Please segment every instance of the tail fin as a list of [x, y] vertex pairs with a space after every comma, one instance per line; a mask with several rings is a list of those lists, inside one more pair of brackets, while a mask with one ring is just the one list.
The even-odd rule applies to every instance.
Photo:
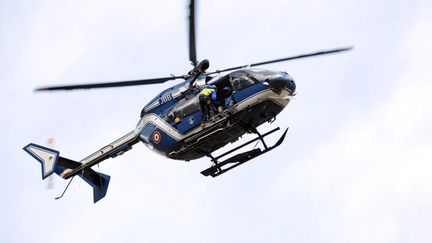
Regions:
[[52, 149], [41, 146], [36, 144], [30, 143], [26, 147], [22, 148], [33, 157], [41, 163], [42, 171], [42, 179], [44, 179], [48, 177], [53, 173], [55, 172], [55, 168], [58, 162], [59, 154], [59, 152]]
[[79, 176], [86, 182], [91, 186], [93, 187], [93, 193], [94, 203], [98, 202], [101, 199], [106, 195], [108, 187], [110, 180], [110, 176], [102, 173], [95, 172], [93, 169], [88, 168], [83, 170], [83, 171]]
[[[42, 171], [42, 180], [48, 177], [54, 173], [62, 177], [70, 171], [82, 165], [81, 163], [65, 158], [59, 156], [59, 152], [55, 150], [41, 146], [36, 144], [31, 143], [26, 146], [23, 149], [33, 157], [41, 163]], [[98, 202], [101, 199], [106, 195], [110, 179], [110, 176], [100, 173], [96, 172], [90, 168], [86, 168], [78, 175], [93, 188], [94, 203]]]

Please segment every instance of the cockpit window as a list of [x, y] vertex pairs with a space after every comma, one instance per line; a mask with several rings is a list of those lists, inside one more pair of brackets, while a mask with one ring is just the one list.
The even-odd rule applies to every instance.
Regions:
[[258, 82], [252, 75], [245, 71], [241, 70], [230, 74], [230, 80], [235, 91], [238, 91], [254, 84]]

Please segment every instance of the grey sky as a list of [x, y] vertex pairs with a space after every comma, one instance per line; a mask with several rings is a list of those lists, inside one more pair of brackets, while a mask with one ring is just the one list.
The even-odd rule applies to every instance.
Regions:
[[274, 124], [291, 128], [285, 141], [279, 148], [216, 179], [202, 177], [198, 172], [210, 165], [206, 159], [186, 163], [163, 158], [139, 144], [124, 156], [101, 163], [100, 170], [112, 177], [107, 196], [97, 204], [92, 204], [92, 192], [88, 185], [76, 179], [63, 200], [54, 201], [67, 183], [55, 177], [55, 190], [45, 190], [46, 183], [40, 181], [40, 166], [20, 148], [31, 142], [43, 144], [52, 136], [62, 156], [78, 160], [133, 129], [138, 120], [141, 108], [156, 94], [175, 82], [154, 86], [77, 92], [33, 93], [33, 88], [44, 85], [123, 80], [181, 74], [190, 69], [187, 59], [186, 2], [170, 0], [148, 3], [141, 1], [22, 1], [0, 1], [0, 77], [3, 85], [0, 91], [2, 165], [0, 215], [0, 242], [177, 242], [431, 242], [432, 194], [431, 160], [432, 114], [430, 67], [432, 32], [432, 3], [428, 1], [344, 1], [336, 0], [316, 2], [294, 1], [198, 1], [198, 59], [209, 58], [212, 70], [340, 46], [355, 45], [354, 52], [272, 65], [263, 68], [287, 71], [297, 82], [298, 96], [280, 115]]

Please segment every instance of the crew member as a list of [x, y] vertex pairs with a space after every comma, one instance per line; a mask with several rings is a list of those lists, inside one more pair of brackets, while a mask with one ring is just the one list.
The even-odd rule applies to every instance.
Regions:
[[220, 103], [218, 109], [219, 113], [221, 113], [225, 110], [231, 105], [232, 101], [232, 96], [231, 98], [232, 93], [232, 89], [228, 86], [227, 86], [223, 88], [221, 94], [219, 98], [220, 101], [218, 102]]
[[199, 94], [199, 100], [202, 113], [202, 122], [203, 122], [209, 119], [211, 115], [212, 103], [216, 101], [217, 97], [216, 88], [214, 85], [210, 85], [206, 84], [202, 89]]

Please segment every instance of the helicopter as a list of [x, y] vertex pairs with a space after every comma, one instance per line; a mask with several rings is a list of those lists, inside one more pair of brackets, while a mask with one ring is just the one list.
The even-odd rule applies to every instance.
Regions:
[[[267, 136], [281, 129], [277, 127], [264, 133], [259, 132], [257, 128], [264, 123], [275, 121], [277, 115], [286, 107], [296, 94], [296, 82], [287, 72], [258, 69], [254, 67], [280, 62], [352, 50], [352, 47], [339, 48], [294, 56], [207, 72], [211, 64], [206, 58], [198, 62], [196, 53], [195, 30], [195, 0], [189, 0], [189, 60], [194, 67], [184, 75], [172, 75], [167, 77], [126, 81], [39, 87], [35, 91], [50, 91], [107, 88], [142, 85], [154, 85], [173, 80], [184, 80], [163, 91], [151, 100], [141, 111], [139, 120], [135, 128], [130, 132], [79, 161], [61, 157], [59, 151], [33, 143], [28, 144], [23, 149], [41, 163], [43, 180], [55, 173], [66, 180], [71, 179], [63, 192], [56, 200], [63, 196], [75, 176], [79, 176], [93, 188], [93, 198], [94, 204], [105, 197], [111, 176], [93, 170], [92, 166], [96, 165], [107, 159], [117, 157], [132, 149], [133, 145], [141, 142], [151, 149], [171, 159], [185, 161], [208, 157], [213, 165], [201, 172], [202, 175], [216, 177], [242, 164], [266, 153], [281, 145], [289, 129], [287, 127], [274, 145], [268, 145], [265, 140]], [[208, 104], [210, 114], [210, 118], [205, 117], [200, 100], [200, 95], [203, 88], [209, 85], [213, 88], [217, 98]], [[255, 138], [216, 156], [214, 153], [229, 143], [234, 143], [247, 133], [256, 135]], [[241, 149], [255, 142], [261, 142], [263, 148], [254, 148], [245, 152], [236, 153]]]

